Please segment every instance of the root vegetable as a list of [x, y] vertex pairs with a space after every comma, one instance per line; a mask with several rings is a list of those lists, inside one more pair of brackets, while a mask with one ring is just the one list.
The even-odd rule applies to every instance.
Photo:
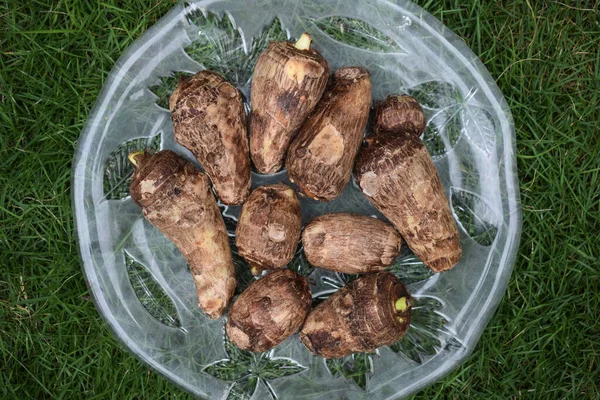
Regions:
[[181, 158], [172, 151], [165, 150], [152, 154], [138, 152], [130, 154], [129, 159], [136, 166], [130, 188], [132, 199], [141, 207], [145, 217], [179, 248], [188, 263], [196, 286], [199, 307], [212, 319], [220, 317], [224, 311], [233, 295], [236, 284], [235, 272], [227, 234], [224, 223], [206, 175], [196, 170], [191, 163]]
[[226, 332], [231, 341], [241, 349], [256, 352], [262, 352], [275, 347], [297, 331], [303, 323], [310, 308], [312, 299], [306, 278], [289, 270], [285, 269], [272, 272], [250, 285], [237, 299], [230, 309], [226, 328]]
[[244, 204], [240, 215], [236, 231], [236, 243], [240, 255], [246, 259], [252, 267], [252, 273], [256, 275], [263, 269], [275, 269], [284, 267], [292, 259], [297, 247], [302, 227], [300, 205], [294, 190], [283, 183], [259, 187], [253, 191]]
[[402, 240], [399, 234], [392, 225], [377, 219], [366, 216], [340, 213], [322, 215], [313, 220], [306, 226], [302, 235], [302, 244], [308, 261], [313, 266], [344, 273], [353, 274], [380, 271], [389, 266], [400, 253]]
[[409, 134], [377, 135], [368, 139], [357, 160], [355, 168], [355, 179], [360, 188], [374, 206], [385, 215], [401, 234], [415, 254], [434, 272], [446, 271], [453, 267], [459, 260], [462, 254], [457, 227], [452, 215], [439, 175], [423, 143], [416, 136]]
[[400, 340], [410, 325], [412, 300], [405, 286], [392, 273], [380, 272], [362, 276], [339, 290], [310, 312], [300, 332], [300, 339], [313, 354], [328, 358], [337, 358], [359, 352], [370, 352], [381, 346], [388, 345]]
[[323, 94], [328, 79], [329, 69], [326, 60], [316, 51], [310, 48], [310, 36], [304, 33], [295, 45], [290, 42], [271, 42], [258, 59], [252, 80], [251, 93], [250, 148], [252, 159], [258, 171], [264, 174], [274, 173], [281, 169], [284, 156], [290, 142], [308, 115], [313, 109]]
[[359, 67], [339, 68], [333, 75], [333, 80], [326, 90], [321, 100], [317, 105], [314, 112], [304, 124], [290, 146], [287, 154], [286, 165], [290, 178], [300, 186], [307, 196], [322, 201], [331, 201], [340, 195], [351, 178], [353, 164], [360, 147], [368, 118], [371, 99], [371, 83], [368, 71]]
[[376, 134], [383, 133], [399, 134], [402, 133], [409, 133], [418, 137], [426, 130], [426, 118], [420, 105], [416, 99], [407, 95], [391, 95], [377, 104], [373, 125], [373, 129]]
[[204, 70], [187, 79], [181, 79], [170, 99], [170, 107], [174, 128], [174, 135], [177, 142], [191, 151], [212, 180], [216, 193], [223, 203], [232, 205], [241, 204], [250, 193], [251, 176], [246, 118], [241, 94], [237, 89], [216, 73]]

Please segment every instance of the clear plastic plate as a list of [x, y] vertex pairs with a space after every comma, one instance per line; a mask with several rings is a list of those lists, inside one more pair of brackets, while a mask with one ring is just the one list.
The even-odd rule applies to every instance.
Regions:
[[[80, 137], [73, 167], [73, 203], [83, 269], [98, 310], [122, 344], [146, 364], [189, 392], [204, 398], [379, 399], [408, 396], [450, 372], [470, 354], [501, 299], [513, 267], [521, 230], [520, 205], [515, 165], [514, 130], [508, 106], [494, 81], [477, 58], [453, 33], [419, 7], [407, 1], [359, 0], [306, 0], [301, 2], [281, 0], [215, 0], [180, 4], [143, 35], [122, 55], [110, 74]], [[184, 259], [172, 243], [146, 221], [127, 193], [132, 170], [125, 156], [135, 149], [171, 149], [191, 160], [191, 154], [174, 142], [172, 122], [166, 106], [179, 74], [190, 74], [206, 68], [222, 73], [248, 97], [254, 61], [269, 41], [298, 37], [304, 30], [312, 34], [314, 46], [328, 59], [332, 70], [341, 66], [362, 65], [372, 73], [374, 100], [392, 93], [408, 93], [420, 99], [429, 121], [423, 139], [434, 159], [460, 230], [464, 257], [452, 271], [433, 275], [407, 249], [390, 269], [408, 284], [417, 301], [411, 326], [403, 341], [369, 354], [360, 354], [330, 361], [310, 355], [295, 335], [268, 353], [254, 354], [241, 352], [224, 339], [223, 319], [211, 321], [197, 308], [193, 282]], [[304, 222], [326, 212], [345, 211], [380, 216], [351, 182], [341, 197], [328, 204], [302, 199]], [[299, 250], [289, 267], [309, 276], [316, 302], [324, 298], [354, 277], [311, 269]], [[253, 186], [288, 180], [285, 171], [269, 176], [253, 175]], [[234, 253], [241, 290], [252, 280], [242, 259]], [[222, 206], [224, 217], [232, 236], [239, 208]]]

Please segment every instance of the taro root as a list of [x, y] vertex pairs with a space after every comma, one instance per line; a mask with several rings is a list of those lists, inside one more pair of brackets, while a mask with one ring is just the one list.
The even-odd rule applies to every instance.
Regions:
[[301, 341], [313, 354], [327, 358], [339, 358], [353, 353], [370, 352], [381, 346], [390, 345], [401, 339], [409, 327], [411, 319], [412, 299], [406, 288], [397, 277], [387, 272], [379, 272], [361, 276], [336, 292], [310, 312], [299, 334]]
[[297, 183], [306, 195], [319, 201], [331, 201], [340, 195], [351, 178], [353, 164], [360, 147], [369, 114], [371, 98], [371, 83], [368, 71], [359, 67], [339, 68], [333, 75], [333, 79], [311, 116], [304, 124], [288, 149], [286, 165], [290, 178]]
[[236, 244], [240, 255], [244, 257], [249, 263], [254, 276], [265, 269], [275, 269], [284, 267], [294, 256], [300, 236], [302, 226], [300, 205], [297, 197], [293, 189], [282, 183], [272, 185], [262, 186], [254, 190], [243, 205], [236, 230]]
[[377, 104], [373, 124], [373, 130], [376, 134], [385, 133], [396, 134], [405, 133], [409, 133], [418, 137], [426, 130], [426, 119], [423, 111], [420, 105], [416, 99], [407, 95], [391, 95]]
[[326, 60], [316, 51], [310, 48], [310, 36], [304, 33], [295, 45], [288, 41], [270, 43], [258, 59], [252, 79], [251, 92], [250, 151], [255, 167], [260, 173], [267, 174], [276, 172], [282, 167], [283, 159], [290, 142], [308, 115], [313, 109], [323, 94], [328, 79], [329, 69]]
[[235, 272], [226, 228], [210, 186], [209, 177], [194, 168], [193, 164], [181, 158], [172, 151], [166, 150], [151, 154], [136, 151], [128, 156], [135, 168], [130, 188], [132, 199], [140, 206], [146, 219], [172, 241], [185, 257], [193, 276], [198, 298], [198, 306], [212, 319], [220, 317], [224, 311], [233, 295], [236, 284]]
[[250, 285], [236, 300], [230, 309], [226, 326], [226, 332], [230, 340], [241, 349], [256, 352], [263, 352], [275, 347], [297, 331], [303, 323], [310, 308], [312, 298], [306, 278], [287, 269], [272, 272]]
[[246, 119], [241, 93], [216, 73], [204, 70], [189, 78], [181, 78], [177, 87], [170, 99], [170, 107], [174, 128], [174, 137], [177, 142], [191, 151], [211, 179], [218, 197], [223, 203], [233, 205], [241, 204], [250, 193], [251, 176]]
[[302, 244], [308, 261], [313, 266], [344, 273], [355, 274], [380, 271], [391, 265], [400, 252], [402, 241], [401, 237], [392, 225], [372, 217], [343, 213], [334, 213], [320, 216], [309, 223], [302, 234]]
[[357, 159], [355, 170], [355, 179], [361, 190], [375, 207], [386, 216], [400, 233], [409, 246], [425, 265], [435, 272], [446, 271], [453, 267], [461, 258], [462, 252], [457, 227], [452, 215], [440, 178], [430, 156], [421, 140], [410, 134], [378, 135], [368, 138]]

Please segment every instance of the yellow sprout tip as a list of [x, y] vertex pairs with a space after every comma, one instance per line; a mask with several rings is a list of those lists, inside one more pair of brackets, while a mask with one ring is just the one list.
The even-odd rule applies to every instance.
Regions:
[[402, 297], [397, 300], [396, 301], [394, 305], [396, 310], [396, 311], [403, 312], [408, 308], [408, 304], [407, 299], [406, 297]]
[[128, 159], [130, 163], [137, 167], [137, 163], [136, 158], [137, 157], [140, 155], [144, 154], [144, 151], [137, 151], [133, 152], [128, 155]]
[[303, 33], [295, 44], [294, 47], [299, 50], [308, 50], [310, 49], [311, 39], [312, 41], [311, 36], [307, 33]]

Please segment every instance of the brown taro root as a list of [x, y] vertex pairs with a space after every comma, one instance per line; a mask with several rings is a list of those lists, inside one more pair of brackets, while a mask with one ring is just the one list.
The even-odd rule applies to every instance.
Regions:
[[152, 154], [137, 152], [130, 154], [129, 158], [135, 168], [130, 188], [132, 198], [142, 209], [144, 216], [168, 238], [174, 243], [184, 256], [192, 273], [197, 292], [199, 307], [212, 319], [220, 317], [224, 311], [233, 295], [236, 284], [235, 272], [227, 234], [224, 223], [206, 175], [195, 169], [193, 164], [181, 158], [172, 151], [165, 150]]
[[453, 267], [460, 259], [462, 252], [457, 227], [454, 220], [439, 176], [431, 158], [421, 140], [410, 134], [377, 135], [368, 139], [357, 159], [355, 170], [355, 179], [360, 188], [374, 206], [387, 217], [400, 233], [409, 246], [425, 265], [435, 272], [446, 271]]
[[290, 42], [271, 42], [258, 59], [253, 76], [251, 88], [250, 151], [255, 166], [260, 173], [267, 174], [277, 172], [282, 166], [284, 156], [290, 142], [308, 115], [313, 109], [323, 94], [328, 79], [329, 69], [326, 60], [316, 51], [310, 48], [310, 36], [304, 33], [295, 45]]
[[243, 205], [236, 230], [236, 243], [240, 255], [248, 261], [252, 268], [252, 273], [256, 275], [262, 270], [282, 268], [292, 259], [297, 247], [300, 236], [302, 223], [300, 205], [297, 197], [293, 189], [282, 183], [272, 185], [262, 186], [254, 190]]
[[380, 271], [389, 266], [400, 253], [402, 240], [398, 232], [389, 224], [378, 219], [366, 216], [342, 213], [321, 215], [309, 223], [302, 234], [302, 244], [308, 261], [313, 266], [344, 273], [353, 274]]
[[290, 178], [300, 186], [309, 197], [322, 201], [331, 201], [340, 195], [351, 178], [353, 164], [360, 147], [369, 114], [371, 98], [371, 83], [368, 71], [359, 67], [339, 68], [333, 75], [333, 79], [313, 113], [304, 124], [288, 149], [286, 165]]
[[379, 347], [392, 344], [400, 339], [408, 329], [411, 319], [412, 299], [406, 288], [397, 277], [387, 272], [379, 272], [362, 276], [336, 292], [310, 312], [299, 334], [301, 340], [312, 353], [327, 358], [339, 358], [354, 353], [372, 351]]
[[297, 331], [303, 323], [310, 308], [312, 298], [306, 278], [287, 269], [270, 272], [264, 277], [252, 283], [236, 300], [230, 309], [226, 326], [226, 334], [234, 344], [241, 349], [256, 352], [262, 352], [275, 347]]
[[373, 129], [376, 134], [383, 133], [399, 134], [400, 133], [409, 133], [418, 137], [426, 130], [426, 118], [420, 105], [416, 99], [407, 95], [391, 95], [377, 104], [373, 124]]
[[175, 140], [180, 144], [190, 150], [203, 167], [213, 183], [216, 193], [223, 203], [234, 205], [241, 204], [249, 194], [251, 181], [248, 137], [246, 127], [246, 118], [241, 94], [238, 90], [216, 73], [204, 70], [187, 79], [182, 78], [170, 99], [170, 109], [172, 116]]

